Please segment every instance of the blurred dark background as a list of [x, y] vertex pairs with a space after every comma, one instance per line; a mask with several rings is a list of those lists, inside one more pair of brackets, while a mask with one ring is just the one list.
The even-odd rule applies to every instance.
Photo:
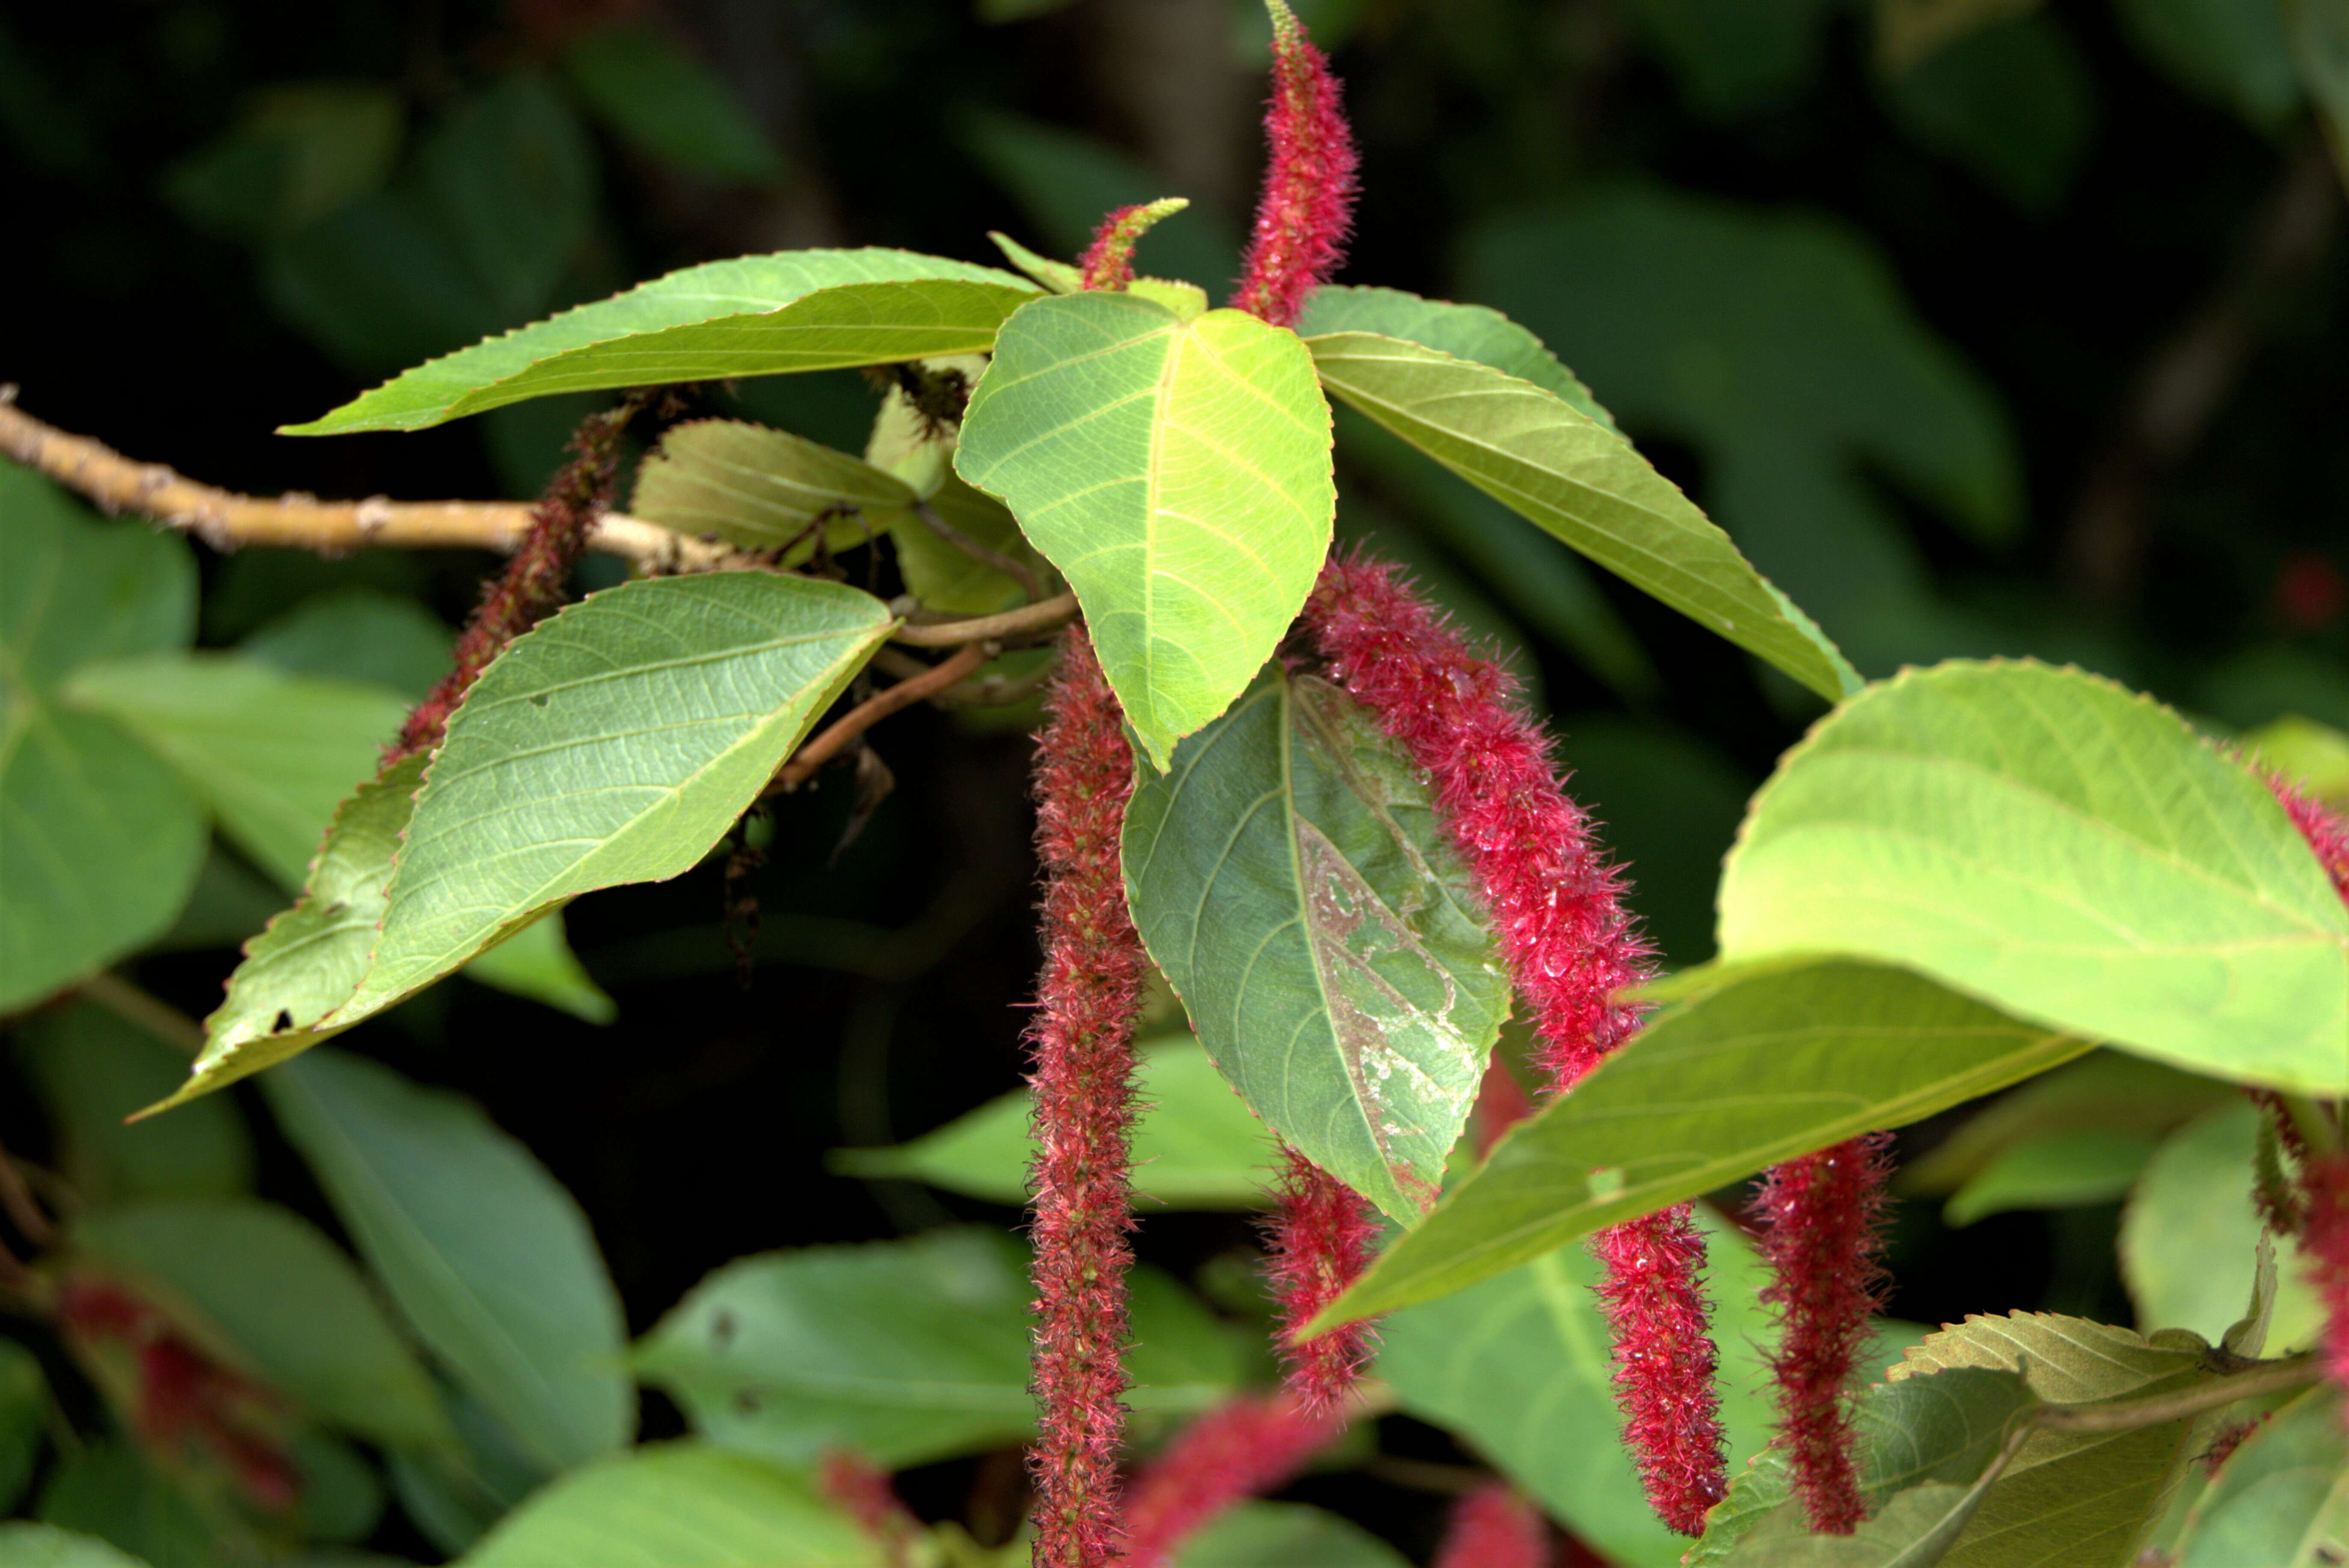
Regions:
[[[1953, 655], [2035, 655], [2106, 671], [2228, 729], [2295, 713], [2349, 728], [2349, 277], [2342, 183], [2271, 8], [2240, 0], [1332, 0], [1299, 8], [1332, 52], [1363, 146], [1364, 194], [1344, 279], [1494, 304], [1533, 327], [1869, 676]], [[533, 494], [585, 404], [556, 398], [421, 434], [298, 441], [272, 435], [408, 364], [681, 264], [753, 250], [873, 243], [993, 261], [989, 228], [1065, 256], [1110, 205], [1174, 192], [1195, 203], [1143, 244], [1144, 269], [1224, 284], [1254, 184], [1266, 26], [1248, 0], [515, 0], [12, 6], [0, 20], [0, 181], [9, 213], [0, 369], [36, 416], [232, 489], [416, 498]], [[481, 1099], [581, 1199], [639, 1329], [719, 1261], [765, 1247], [895, 1234], [984, 1204], [827, 1173], [827, 1150], [909, 1138], [1013, 1086], [1034, 954], [1019, 716], [978, 727], [922, 710], [876, 735], [898, 788], [846, 848], [847, 776], [781, 801], [757, 890], [762, 919], [751, 983], [736, 983], [716, 862], [669, 884], [595, 895], [570, 910], [573, 945], [621, 1009], [603, 1028], [460, 981], [432, 992], [347, 1042]], [[1529, 677], [1676, 964], [1707, 955], [1712, 882], [1744, 798], [1814, 710], [1735, 653], [1343, 428], [1340, 529], [1402, 557]], [[2109, 1210], [2012, 1214], [1949, 1233], [1916, 1204], [1903, 1221], [1898, 1314], [1929, 1321], [2043, 1304], [2128, 1317], [2111, 1267]], [[205, 555], [204, 640], [223, 645], [313, 596], [363, 587], [461, 620], [486, 557]], [[712, 391], [709, 401], [858, 450], [874, 395], [849, 374]], [[1185, 1272], [1251, 1244], [1246, 1221], [1175, 1214], [1145, 1226], [1144, 1253]], [[218, 945], [146, 960], [141, 981], [192, 1014], [209, 1010], [234, 953]], [[323, 1215], [291, 1155], [264, 1153], [264, 1185]]]

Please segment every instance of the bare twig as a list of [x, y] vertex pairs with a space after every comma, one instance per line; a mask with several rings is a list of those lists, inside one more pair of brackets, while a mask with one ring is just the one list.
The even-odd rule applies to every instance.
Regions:
[[[88, 497], [108, 512], [136, 511], [225, 551], [247, 545], [291, 547], [336, 554], [370, 546], [478, 548], [510, 553], [518, 547], [532, 523], [531, 503], [490, 501], [393, 501], [379, 496], [358, 500], [323, 500], [298, 492], [265, 498], [239, 494], [186, 479], [166, 466], [134, 462], [90, 438], [69, 434], [33, 418], [14, 406], [15, 388], [0, 387], [0, 452]], [[751, 563], [750, 558], [724, 544], [691, 538], [620, 512], [605, 512], [595, 521], [588, 542], [591, 550], [625, 558], [648, 573], [696, 571]]]
[[917, 502], [913, 511], [927, 528], [947, 543], [979, 563], [1009, 576], [1019, 585], [1027, 601], [1032, 603], [1042, 596], [1042, 583], [1030, 565], [980, 542], [946, 521], [927, 502]]
[[2185, 1419], [2247, 1399], [2313, 1385], [2324, 1376], [2321, 1361], [2313, 1354], [2255, 1364], [2245, 1370], [2180, 1393], [2089, 1405], [2040, 1405], [2030, 1410], [2030, 1423], [2044, 1429], [2070, 1432], [2110, 1432], [2130, 1430]]
[[963, 679], [999, 651], [984, 643], [971, 643], [923, 675], [897, 682], [855, 707], [802, 747], [776, 773], [767, 792], [790, 792], [843, 750], [856, 738], [882, 719]]
[[1063, 593], [1021, 608], [994, 615], [920, 624], [905, 624], [893, 634], [893, 640], [914, 646], [951, 647], [981, 641], [1003, 644], [1049, 634], [1075, 617], [1079, 605], [1073, 593]]
[[49, 1217], [36, 1200], [22, 1173], [4, 1146], [0, 1148], [0, 1210], [5, 1212], [21, 1235], [36, 1248], [46, 1248], [54, 1238], [55, 1229]]

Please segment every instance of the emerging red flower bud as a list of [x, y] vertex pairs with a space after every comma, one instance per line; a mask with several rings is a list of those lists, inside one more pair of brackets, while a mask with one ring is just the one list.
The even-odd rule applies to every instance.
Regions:
[[1368, 1322], [1350, 1323], [1300, 1343], [1294, 1335], [1349, 1287], [1369, 1264], [1376, 1225], [1370, 1207], [1349, 1185], [1325, 1172], [1299, 1152], [1290, 1148], [1272, 1224], [1268, 1270], [1278, 1308], [1276, 1343], [1284, 1365], [1286, 1386], [1304, 1410], [1318, 1415], [1337, 1412], [1368, 1360], [1374, 1332]]
[[1197, 1418], [1139, 1474], [1128, 1495], [1121, 1568], [1161, 1568], [1188, 1538], [1237, 1503], [1285, 1485], [1343, 1430], [1343, 1418], [1333, 1412], [1312, 1412], [1283, 1392], [1268, 1397], [1245, 1396]]
[[1493, 1481], [1469, 1493], [1455, 1505], [1433, 1568], [1547, 1568], [1551, 1556], [1546, 1521], [1540, 1511], [1501, 1481]]
[[1232, 304], [1276, 325], [1293, 325], [1311, 292], [1329, 278], [1340, 259], [1356, 192], [1357, 155], [1350, 129], [1340, 108], [1339, 86], [1322, 56], [1283, 0], [1268, 0], [1273, 26], [1273, 89], [1266, 118], [1268, 157], [1242, 278]]
[[1795, 1483], [1815, 1532], [1849, 1535], [1868, 1515], [1859, 1490], [1847, 1387], [1869, 1336], [1869, 1315], [1880, 1309], [1889, 1279], [1879, 1261], [1890, 1135], [1879, 1131], [1781, 1163], [1767, 1173], [1751, 1209], [1762, 1230], [1761, 1249], [1775, 1276], [1763, 1299], [1777, 1305], [1784, 1332], [1771, 1361], [1779, 1391], [1781, 1427]]
[[1034, 1388], [1040, 1403], [1040, 1434], [1029, 1455], [1037, 1491], [1035, 1563], [1041, 1568], [1099, 1568], [1110, 1560], [1116, 1527], [1116, 1462], [1124, 1424], [1123, 1349], [1127, 1335], [1126, 1273], [1132, 1262], [1129, 1171], [1134, 1063], [1132, 1042], [1143, 975], [1143, 947], [1128, 913], [1120, 855], [1123, 820], [1133, 769], [1118, 705], [1081, 625], [1066, 632], [1036, 755], [1037, 844], [1046, 880], [1040, 925], [1046, 954], [1031, 1043], [1033, 1124], [1039, 1150], [1033, 1170]]
[[1127, 206], [1112, 211], [1101, 222], [1093, 240], [1078, 262], [1084, 290], [1123, 291], [1134, 280], [1132, 254], [1140, 238], [1160, 220], [1189, 206], [1186, 198], [1168, 198], [1151, 202]]

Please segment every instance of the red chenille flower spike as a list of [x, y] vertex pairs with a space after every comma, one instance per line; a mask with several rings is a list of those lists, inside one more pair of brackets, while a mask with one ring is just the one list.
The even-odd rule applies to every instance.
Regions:
[[[1566, 1092], [1637, 1028], [1638, 1014], [1615, 995], [1651, 973], [1651, 957], [1622, 904], [1621, 876], [1599, 852], [1587, 815], [1561, 789], [1546, 734], [1518, 706], [1513, 676], [1474, 653], [1391, 568], [1359, 557], [1330, 561], [1306, 608], [1303, 622], [1334, 678], [1356, 696], [1427, 775], [1440, 819], [1479, 886], [1518, 995], [1529, 1009], [1553, 1094]], [[1701, 1293], [1703, 1240], [1685, 1205], [1601, 1233], [1591, 1244], [1609, 1270], [1601, 1293], [1617, 1337], [1619, 1401], [1651, 1504], [1668, 1525], [1693, 1535], [1726, 1485], [1707, 1310]]]
[[1034, 1387], [1040, 1405], [1040, 1434], [1029, 1455], [1038, 1496], [1034, 1562], [1041, 1568], [1097, 1568], [1110, 1561], [1116, 1530], [1116, 1461], [1124, 1422], [1123, 1351], [1127, 1335], [1126, 1274], [1130, 1262], [1129, 1134], [1134, 1093], [1132, 1037], [1143, 985], [1143, 953], [1126, 905], [1119, 841], [1133, 769], [1119, 707], [1081, 625], [1063, 635], [1060, 669], [1048, 694], [1036, 764], [1039, 854], [1046, 878], [1040, 925], [1046, 957], [1031, 1034], [1033, 1126], [1039, 1150], [1033, 1168]]
[[1469, 1493], [1455, 1506], [1433, 1568], [1547, 1568], [1551, 1558], [1547, 1525], [1542, 1514], [1505, 1483], [1494, 1481]]
[[1869, 1316], [1881, 1308], [1888, 1278], [1879, 1260], [1890, 1134], [1875, 1132], [1785, 1162], [1767, 1172], [1751, 1209], [1762, 1228], [1761, 1249], [1774, 1276], [1763, 1297], [1777, 1306], [1784, 1332], [1771, 1362], [1778, 1389], [1782, 1432], [1796, 1490], [1815, 1532], [1849, 1535], [1866, 1517], [1853, 1452], [1855, 1436], [1845, 1390], [1869, 1335]]
[[1240, 285], [1231, 304], [1276, 325], [1293, 325], [1310, 294], [1336, 270], [1350, 222], [1358, 160], [1351, 130], [1341, 110], [1338, 82], [1284, 0], [1268, 0], [1273, 26], [1273, 88], [1266, 117], [1268, 157]]
[[1141, 1472], [1128, 1494], [1121, 1568], [1161, 1568], [1188, 1538], [1237, 1503], [1285, 1485], [1344, 1429], [1341, 1416], [1309, 1411], [1285, 1392], [1270, 1396], [1246, 1396], [1198, 1418]]
[[1278, 1307], [1276, 1342], [1285, 1367], [1287, 1387], [1307, 1412], [1323, 1414], [1338, 1410], [1369, 1357], [1373, 1330], [1366, 1321], [1344, 1325], [1300, 1344], [1293, 1335], [1345, 1291], [1368, 1265], [1376, 1225], [1369, 1206], [1351, 1188], [1290, 1148], [1272, 1222], [1268, 1271]]
[[1184, 198], [1165, 198], [1153, 202], [1122, 207], [1105, 217], [1078, 263], [1083, 290], [1123, 291], [1134, 280], [1132, 255], [1140, 238], [1160, 220], [1185, 208], [1189, 202]]
[[2325, 1309], [2327, 1320], [2323, 1346], [2328, 1373], [2338, 1387], [2349, 1390], [2349, 1153], [2333, 1152], [2312, 1158], [2302, 1169], [2301, 1182], [2304, 1214], [2299, 1241], [2309, 1274]]

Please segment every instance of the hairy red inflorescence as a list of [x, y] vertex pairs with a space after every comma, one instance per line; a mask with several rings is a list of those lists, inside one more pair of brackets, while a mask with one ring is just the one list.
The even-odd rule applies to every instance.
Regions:
[[1188, 205], [1186, 199], [1174, 198], [1123, 207], [1111, 212], [1100, 224], [1092, 242], [1078, 262], [1083, 290], [1123, 291], [1135, 279], [1132, 258], [1137, 241], [1156, 222]]
[[438, 745], [451, 716], [476, 678], [510, 642], [565, 603], [567, 579], [584, 552], [596, 517], [610, 505], [617, 476], [621, 433], [641, 404], [635, 398], [584, 419], [569, 439], [570, 459], [559, 469], [534, 507], [531, 528], [504, 569], [484, 589], [482, 599], [456, 644], [450, 670], [413, 710], [383, 759], [386, 766]]
[[2303, 1166], [2300, 1179], [2304, 1208], [2299, 1240], [2309, 1274], [2327, 1314], [2323, 1347], [2328, 1372], [2335, 1385], [2349, 1390], [2349, 1153], [2336, 1151], [2312, 1157]]
[[1039, 1150], [1033, 1167], [1034, 1388], [1040, 1404], [1040, 1433], [1029, 1454], [1038, 1495], [1034, 1561], [1042, 1568], [1094, 1568], [1111, 1560], [1117, 1522], [1116, 1460], [1124, 1424], [1123, 1349], [1127, 1335], [1126, 1273], [1132, 1261], [1129, 1171], [1134, 1059], [1131, 1042], [1143, 985], [1143, 952], [1127, 909], [1119, 844], [1133, 767], [1118, 706], [1081, 624], [1065, 633], [1036, 755], [1037, 846], [1046, 879], [1040, 927], [1046, 956], [1031, 1039], [1033, 1125]]
[[1541, 1512], [1504, 1482], [1493, 1481], [1472, 1491], [1454, 1506], [1433, 1568], [1547, 1568], [1552, 1560], [1547, 1523]]
[[1783, 1335], [1770, 1359], [1778, 1391], [1782, 1434], [1795, 1483], [1815, 1532], [1850, 1534], [1866, 1517], [1854, 1454], [1854, 1433], [1846, 1389], [1869, 1336], [1869, 1316], [1881, 1309], [1889, 1280], [1880, 1260], [1891, 1138], [1878, 1131], [1782, 1163], [1766, 1173], [1750, 1210], [1761, 1228], [1760, 1247], [1774, 1276], [1763, 1297], [1778, 1307]]
[[1268, 1273], [1278, 1311], [1276, 1341], [1284, 1367], [1286, 1387], [1306, 1410], [1319, 1414], [1338, 1410], [1367, 1362], [1374, 1336], [1369, 1322], [1352, 1322], [1300, 1343], [1294, 1336], [1346, 1290], [1368, 1265], [1377, 1228], [1371, 1209], [1350, 1186], [1324, 1171], [1297, 1150], [1288, 1148], [1269, 1231]]
[[1199, 1417], [1136, 1476], [1126, 1501], [1121, 1568], [1161, 1568], [1188, 1538], [1239, 1502], [1285, 1485], [1343, 1430], [1343, 1418], [1336, 1412], [1310, 1410], [1286, 1391], [1268, 1396], [1245, 1396]]
[[2262, 771], [2261, 776], [2330, 877], [2337, 892], [2349, 901], [2349, 823], [2279, 775]]
[[1330, 278], [1341, 258], [1356, 192], [1357, 152], [1350, 126], [1342, 113], [1339, 86], [1324, 57], [1283, 0], [1268, 0], [1273, 24], [1273, 88], [1265, 120], [1268, 153], [1259, 201], [1234, 306], [1277, 325], [1293, 325], [1313, 290]]
[[[1305, 610], [1304, 624], [1334, 678], [1355, 696], [1429, 777], [1439, 818], [1480, 888], [1519, 996], [1528, 1007], [1553, 1092], [1566, 1092], [1637, 1028], [1638, 1013], [1615, 996], [1652, 972], [1651, 955], [1623, 906], [1621, 876], [1597, 848], [1588, 818], [1560, 787], [1547, 736], [1517, 702], [1515, 678], [1469, 648], [1391, 567], [1356, 556], [1331, 559]], [[1692, 1534], [1726, 1487], [1708, 1311], [1701, 1292], [1703, 1240], [1685, 1205], [1601, 1233], [1592, 1245], [1609, 1270], [1602, 1294], [1618, 1346], [1618, 1398], [1651, 1505], [1671, 1527]]]

